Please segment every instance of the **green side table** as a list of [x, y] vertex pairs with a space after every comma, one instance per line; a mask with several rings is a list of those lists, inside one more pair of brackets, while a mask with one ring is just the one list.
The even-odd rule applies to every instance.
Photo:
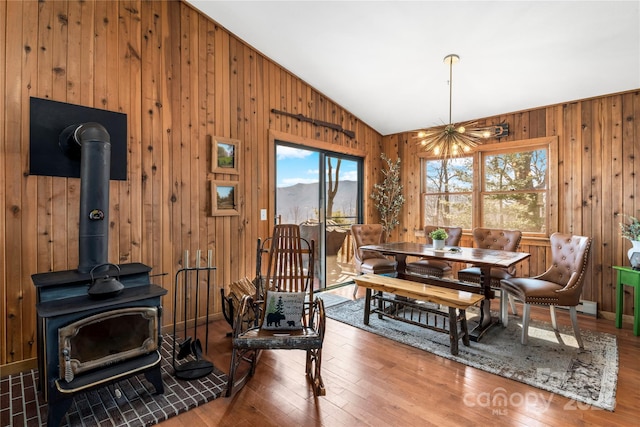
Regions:
[[613, 267], [617, 272], [616, 301], [616, 328], [622, 328], [622, 314], [624, 297], [624, 293], [623, 291], [624, 285], [631, 286], [634, 288], [634, 313], [633, 332], [635, 336], [638, 336], [640, 332], [640, 270], [635, 270], [630, 267], [614, 266]]

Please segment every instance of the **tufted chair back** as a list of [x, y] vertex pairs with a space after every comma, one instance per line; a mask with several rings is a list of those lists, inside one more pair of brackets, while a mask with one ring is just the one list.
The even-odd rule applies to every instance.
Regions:
[[588, 255], [590, 251], [591, 238], [584, 236], [576, 236], [569, 234], [555, 233], [550, 236], [550, 241], [552, 257], [551, 264], [547, 271], [536, 278], [563, 286], [562, 290], [557, 291], [560, 300], [557, 305], [578, 305], [581, 292], [588, 260]]
[[444, 229], [447, 233], [448, 236], [445, 242], [445, 246], [458, 246], [462, 235], [462, 227], [444, 227], [438, 226], [428, 225], [424, 227], [424, 231], [426, 239], [427, 244], [432, 244], [433, 242], [429, 235], [433, 231], [439, 228]]
[[[452, 266], [450, 262], [446, 261], [422, 258], [417, 261], [408, 263], [406, 265], [405, 271], [410, 274], [415, 274], [423, 276], [434, 276], [439, 278], [452, 276]], [[445, 242], [446, 246], [458, 246], [462, 235], [462, 227], [443, 227], [430, 225], [426, 225], [424, 229], [427, 244], [430, 245], [434, 242], [429, 235], [433, 231], [439, 228], [443, 228], [447, 233], [448, 236]]]
[[382, 239], [383, 229], [382, 224], [353, 224], [351, 227], [352, 234], [354, 241], [354, 255], [357, 261], [361, 262], [369, 258], [376, 258], [380, 257], [380, 253], [373, 251], [364, 251], [359, 248], [362, 246], [380, 244]]
[[[511, 251], [517, 251], [521, 240], [522, 234], [521, 230], [492, 229], [488, 228], [475, 228], [472, 233], [474, 241], [474, 246], [478, 248]], [[505, 270], [511, 275], [515, 275], [515, 265]]]
[[475, 228], [473, 231], [473, 238], [476, 247], [480, 248], [501, 250], [510, 251], [516, 251], [519, 245], [522, 235], [521, 231], [517, 230], [492, 229], [488, 228]]
[[361, 274], [368, 273], [382, 274], [395, 272], [397, 262], [387, 259], [382, 253], [375, 251], [361, 250], [360, 247], [366, 245], [371, 245], [380, 244], [382, 240], [383, 228], [381, 224], [352, 224], [351, 230], [354, 241], [354, 258], [356, 271]]

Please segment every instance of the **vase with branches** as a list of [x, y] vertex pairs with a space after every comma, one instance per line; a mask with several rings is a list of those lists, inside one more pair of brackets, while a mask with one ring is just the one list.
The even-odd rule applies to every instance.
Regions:
[[394, 162], [382, 152], [381, 158], [386, 164], [387, 168], [380, 170], [384, 177], [382, 183], [378, 184], [374, 184], [374, 191], [371, 196], [379, 213], [381, 225], [383, 226], [385, 241], [387, 241], [392, 231], [399, 223], [398, 217], [401, 209], [405, 201], [405, 199], [402, 193], [403, 187], [400, 181], [400, 157]]
[[640, 269], [640, 266], [637, 261], [633, 258], [634, 254], [640, 252], [640, 220], [634, 216], [628, 215], [624, 215], [623, 218], [627, 218], [628, 222], [620, 222], [620, 231], [623, 238], [627, 239], [632, 242], [632, 247], [628, 250], [627, 255], [633, 268], [636, 269]]
[[629, 215], [624, 215], [624, 218], [628, 218], [628, 222], [622, 222], [618, 225], [620, 225], [621, 236], [631, 241], [640, 241], [640, 220], [633, 216]]

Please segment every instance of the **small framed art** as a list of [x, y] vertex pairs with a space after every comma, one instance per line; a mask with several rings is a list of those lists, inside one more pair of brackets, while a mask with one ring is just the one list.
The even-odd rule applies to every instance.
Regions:
[[239, 183], [237, 182], [229, 181], [211, 180], [211, 216], [228, 216], [239, 215], [238, 205], [239, 189], [238, 191]]
[[239, 174], [240, 152], [240, 141], [234, 139], [218, 137], [212, 137], [212, 148], [211, 152], [212, 166], [211, 170], [213, 173], [234, 174]]

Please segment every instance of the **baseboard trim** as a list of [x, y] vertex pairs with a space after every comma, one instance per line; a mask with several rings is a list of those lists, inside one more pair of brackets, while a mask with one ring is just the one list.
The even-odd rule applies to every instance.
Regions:
[[37, 358], [28, 359], [3, 365], [0, 365], [0, 377], [5, 377], [9, 375], [13, 375], [33, 369], [37, 369]]
[[576, 308], [577, 311], [588, 315], [597, 316], [597, 302], [584, 300], [580, 300], [579, 304]]
[[[597, 302], [585, 300], [580, 300], [580, 303], [576, 307], [576, 311], [583, 314], [592, 316], [597, 317], [598, 314], [597, 309]], [[562, 306], [555, 306], [559, 309], [568, 310], [568, 307]]]

